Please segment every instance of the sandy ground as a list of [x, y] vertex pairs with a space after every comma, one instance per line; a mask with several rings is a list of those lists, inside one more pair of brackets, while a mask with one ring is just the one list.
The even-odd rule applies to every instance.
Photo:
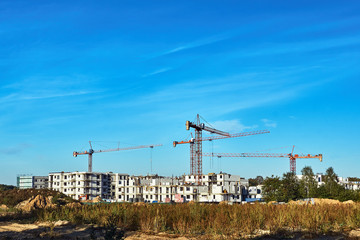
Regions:
[[[138, 232], [126, 232], [126, 233], [113, 229], [113, 231], [89, 225], [76, 226], [72, 225], [65, 221], [60, 221], [53, 223], [42, 223], [28, 224], [9, 222], [0, 222], [0, 239], [58, 239], [110, 239], [107, 237], [116, 237], [112, 239], [140, 240], [144, 239], [155, 240], [160, 240], [171, 239], [175, 240], [198, 239], [200, 238], [190, 238], [162, 233], [154, 235], [150, 235]], [[360, 229], [356, 230], [353, 230], [345, 234], [338, 234], [322, 236], [314, 236], [298, 233], [289, 233], [284, 235], [270, 236], [265, 235], [252, 238], [254, 239], [263, 240], [286, 239], [308, 239], [323, 240], [327, 239], [331, 240], [352, 239], [360, 239]], [[211, 239], [211, 238], [203, 236], [201, 239]], [[215, 239], [224, 239], [220, 237]]]
[[137, 232], [129, 232], [125, 233], [120, 231], [113, 230], [115, 231], [108, 230], [98, 227], [94, 227], [90, 225], [74, 226], [65, 221], [60, 221], [53, 223], [44, 223], [28, 224], [9, 222], [0, 222], [0, 239], [104, 239], [109, 236], [118, 237], [115, 239], [138, 240], [142, 239], [159, 240], [171, 239], [178, 240], [185, 240], [190, 238], [173, 236], [166, 234], [149, 235]]

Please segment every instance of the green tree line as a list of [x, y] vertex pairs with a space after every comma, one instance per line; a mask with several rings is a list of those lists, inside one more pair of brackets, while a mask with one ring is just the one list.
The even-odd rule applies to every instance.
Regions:
[[263, 182], [263, 193], [265, 201], [270, 201], [287, 202], [291, 200], [295, 200], [307, 198], [322, 198], [335, 199], [341, 201], [353, 200], [354, 201], [360, 201], [360, 192], [358, 191], [350, 190], [339, 184], [337, 176], [332, 167], [329, 167], [326, 171], [326, 173], [323, 177], [324, 184], [318, 186], [318, 182], [311, 167], [305, 166], [301, 172], [303, 177], [299, 180], [293, 172], [284, 173], [282, 178], [275, 176], [267, 177]]

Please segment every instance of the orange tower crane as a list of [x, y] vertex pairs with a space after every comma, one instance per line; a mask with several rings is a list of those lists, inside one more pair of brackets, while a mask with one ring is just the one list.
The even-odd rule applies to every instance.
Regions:
[[162, 146], [162, 144], [146, 145], [142, 145], [129, 147], [123, 148], [117, 148], [102, 150], [93, 150], [92, 146], [91, 141], [89, 141], [90, 147], [91, 148], [87, 151], [78, 152], [76, 151], [73, 152], [73, 156], [76, 157], [79, 155], [88, 155], [88, 172], [92, 172], [92, 156], [94, 153], [109, 152], [127, 150], [139, 149], [144, 148], [152, 148], [160, 146]]
[[[195, 138], [191, 138], [190, 140], [180, 141], [174, 141], [172, 146], [176, 147], [179, 144], [183, 144], [190, 143], [190, 175], [194, 175], [197, 184], [200, 184], [202, 179], [202, 155], [203, 157], [202, 148], [202, 141], [209, 141], [221, 139], [238, 137], [254, 135], [268, 133], [270, 132], [267, 130], [256, 131], [231, 134], [207, 126], [203, 123], [201, 123], [199, 114], [197, 114], [197, 118], [196, 122], [186, 121], [186, 130], [190, 130], [190, 128], [195, 128]], [[211, 133], [215, 133], [219, 135], [217, 136], [208, 137], [202, 138], [202, 132], [203, 130], [207, 131]]]
[[204, 153], [201, 155], [205, 156], [209, 156], [221, 158], [222, 157], [233, 157], [237, 158], [244, 157], [252, 157], [256, 158], [260, 157], [273, 158], [289, 158], [290, 160], [290, 172], [292, 172], [296, 175], [296, 159], [301, 158], [318, 158], [322, 163], [322, 154], [313, 155], [309, 154], [303, 154], [283, 153]]

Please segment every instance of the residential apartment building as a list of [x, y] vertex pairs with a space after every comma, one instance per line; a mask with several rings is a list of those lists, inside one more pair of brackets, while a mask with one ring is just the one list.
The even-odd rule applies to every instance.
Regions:
[[39, 189], [48, 188], [48, 176], [40, 176], [22, 175], [18, 175], [17, 178], [17, 187], [20, 189], [31, 189], [29, 188]]
[[63, 193], [75, 199], [79, 199], [81, 197], [85, 195], [89, 198], [92, 199], [98, 196], [106, 199], [110, 198], [111, 178], [110, 173], [84, 172], [60, 172], [56, 173], [50, 173], [48, 178], [49, 184], [49, 188]]
[[256, 186], [252, 186], [248, 187], [247, 192], [248, 190], [248, 198], [246, 198], [246, 201], [249, 202], [259, 201], [263, 200], [262, 187], [264, 185], [258, 185]]
[[181, 202], [194, 201], [206, 203], [207, 202], [216, 202], [227, 201], [235, 203], [241, 203], [245, 197], [248, 181], [239, 176], [223, 173], [216, 174], [212, 173], [202, 176], [202, 185], [199, 186], [195, 184], [195, 177], [191, 175], [187, 175], [180, 177], [164, 177], [156, 175], [140, 176], [131, 176], [127, 174], [114, 173], [78, 172], [60, 172], [49, 174], [49, 188], [63, 193], [76, 199], [78, 199], [86, 195], [87, 198], [92, 199], [98, 196], [116, 202]]

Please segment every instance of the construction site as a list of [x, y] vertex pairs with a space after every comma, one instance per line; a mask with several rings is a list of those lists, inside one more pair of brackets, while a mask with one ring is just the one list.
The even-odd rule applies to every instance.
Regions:
[[[93, 171], [92, 163], [94, 154], [138, 149], [162, 147], [162, 144], [139, 145], [130, 147], [95, 150], [92, 146], [93, 142], [89, 141], [90, 149], [85, 151], [74, 151], [72, 156], [76, 157], [84, 155], [88, 157], [88, 172], [51, 172], [46, 178], [23, 176], [18, 177], [18, 187], [23, 188], [47, 188], [61, 192], [77, 200], [92, 200], [98, 198], [111, 202], [135, 202], [158, 203], [182, 203], [186, 202], [217, 203], [223, 202], [236, 203], [242, 203], [262, 200], [262, 193], [261, 186], [249, 187], [249, 181], [240, 175], [225, 173], [224, 172], [203, 174], [203, 157], [213, 157], [220, 158], [224, 157], [245, 158], [288, 158], [290, 162], [290, 172], [296, 174], [296, 159], [307, 158], [315, 158], [322, 161], [322, 154], [293, 154], [294, 148], [291, 153], [224, 153], [202, 152], [202, 142], [250, 136], [271, 133], [267, 130], [261, 130], [231, 134], [215, 128], [201, 121], [202, 117], [198, 114], [195, 121], [185, 121], [185, 127], [186, 131], [195, 130], [190, 135], [190, 139], [172, 142], [174, 148], [179, 145], [188, 144], [190, 149], [190, 172], [181, 176], [173, 177], [156, 175], [136, 176], [129, 174], [108, 172], [104, 173]], [[213, 134], [212, 136], [203, 137], [203, 131]]]

